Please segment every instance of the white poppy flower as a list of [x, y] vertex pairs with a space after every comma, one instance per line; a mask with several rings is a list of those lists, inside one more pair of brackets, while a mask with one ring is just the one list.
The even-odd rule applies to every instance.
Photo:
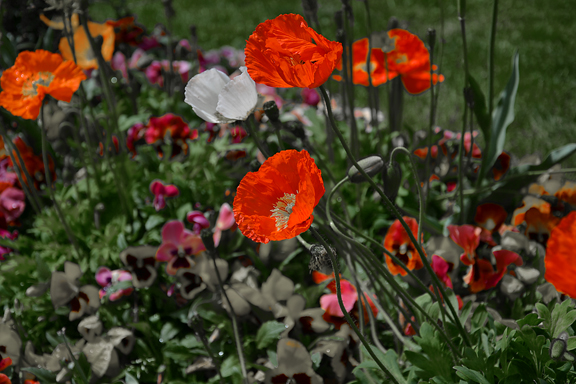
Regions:
[[215, 69], [211, 69], [203, 72], [193, 77], [186, 86], [185, 91], [185, 102], [191, 106], [196, 114], [204, 120], [216, 124], [231, 123], [237, 120], [246, 120], [256, 107], [260, 99], [256, 89], [256, 85], [248, 73], [246, 67], [240, 67], [242, 74], [231, 79], [225, 74]]

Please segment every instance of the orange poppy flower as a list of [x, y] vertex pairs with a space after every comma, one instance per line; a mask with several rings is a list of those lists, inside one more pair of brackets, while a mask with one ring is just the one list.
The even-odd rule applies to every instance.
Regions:
[[325, 192], [321, 172], [307, 151], [286, 150], [278, 153], [266, 160], [257, 172], [250, 172], [241, 181], [233, 204], [234, 216], [240, 230], [244, 235], [256, 242], [267, 243], [271, 240], [277, 241], [292, 238], [307, 230], [313, 222], [312, 212]]
[[343, 49], [341, 44], [327, 39], [310, 28], [302, 16], [295, 14], [286, 14], [258, 25], [255, 31], [248, 39], [245, 50], [246, 64], [249, 74], [255, 82], [270, 86], [283, 88], [288, 87], [313, 88], [320, 86], [329, 78], [341, 57]]
[[63, 61], [62, 56], [42, 50], [24, 51], [19, 54], [13, 66], [2, 73], [0, 84], [3, 90], [0, 94], [0, 106], [4, 107], [14, 115], [27, 119], [37, 119], [43, 99], [48, 94], [58, 100], [70, 102], [73, 94], [78, 88], [80, 84], [86, 77], [80, 68], [71, 61]]
[[[396, 220], [389, 228], [385, 237], [384, 243], [384, 247], [404, 263], [409, 270], [419, 269], [423, 267], [423, 263], [414, 245], [399, 220]], [[401, 274], [403, 276], [407, 275], [407, 272], [397, 264], [386, 254], [386, 261], [388, 268], [393, 275]], [[415, 237], [417, 236], [418, 224], [414, 218], [408, 217], [402, 217], [408, 225]]]
[[[385, 54], [381, 48], [371, 48], [370, 71], [373, 86], [377, 86], [400, 76], [406, 90], [412, 94], [419, 94], [430, 88], [430, 55], [423, 42], [415, 35], [403, 29], [393, 29], [388, 32], [388, 37], [394, 41], [394, 48]], [[369, 86], [368, 74], [366, 66], [369, 42], [366, 37], [353, 43], [352, 51], [353, 69], [352, 77], [354, 84]], [[433, 74], [434, 84], [444, 81], [444, 75]], [[334, 77], [338, 80], [342, 78], [339, 76]], [[341, 69], [340, 63], [337, 69]], [[434, 64], [433, 69], [437, 68]]]
[[545, 259], [545, 278], [548, 282], [552, 283], [557, 290], [573, 298], [576, 298], [576, 280], [574, 276], [576, 272], [576, 264], [574, 261], [574, 249], [576, 249], [576, 212], [572, 212], [565, 216], [560, 222], [552, 231], [547, 244], [547, 249]]

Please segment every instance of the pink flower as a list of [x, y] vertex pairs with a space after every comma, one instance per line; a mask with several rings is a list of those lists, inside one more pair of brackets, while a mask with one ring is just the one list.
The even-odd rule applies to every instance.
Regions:
[[133, 53], [129, 61], [128, 62], [128, 68], [133, 69], [140, 69], [140, 67], [139, 63], [141, 59], [148, 56], [145, 52], [145, 51], [139, 48], [133, 52]]
[[150, 192], [155, 195], [154, 199], [153, 204], [156, 210], [159, 211], [166, 207], [166, 203], [165, 199], [171, 197], [175, 197], [179, 195], [179, 191], [177, 187], [173, 185], [165, 185], [159, 180], [154, 180], [150, 185]]
[[473, 265], [476, 261], [476, 249], [479, 245], [482, 228], [469, 225], [456, 226], [454, 225], [449, 225], [448, 228], [450, 234], [450, 238], [458, 245], [464, 249], [464, 253], [461, 254], [460, 259], [466, 265]]
[[241, 127], [240, 126], [236, 126], [231, 129], [230, 130], [230, 134], [232, 138], [232, 144], [236, 144], [241, 143], [243, 139], [247, 136], [247, 132]]
[[[118, 283], [124, 281], [132, 281], [132, 276], [130, 272], [123, 270], [116, 270], [112, 271], [106, 267], [100, 267], [95, 276], [96, 280], [99, 285], [103, 287], [99, 292], [100, 300], [106, 295], [108, 290]], [[129, 287], [127, 288], [118, 290], [114, 292], [109, 295], [109, 301], [116, 301], [124, 296], [128, 296], [134, 291], [133, 287]]]
[[3, 191], [0, 195], [0, 210], [5, 216], [7, 221], [10, 222], [16, 220], [23, 213], [25, 206], [25, 195], [23, 191], [17, 188], [9, 187]]
[[166, 272], [170, 275], [175, 275], [179, 268], [190, 268], [194, 266], [195, 262], [191, 256], [198, 254], [206, 249], [200, 237], [192, 232], [185, 229], [184, 224], [180, 221], [174, 220], [165, 224], [162, 230], [162, 243], [156, 253], [156, 260], [163, 262], [167, 262]]
[[126, 79], [128, 79], [127, 67], [126, 63], [126, 59], [125, 55], [121, 52], [117, 51], [112, 58], [111, 62], [111, 66], [113, 70], [119, 70], [122, 74], [122, 76]]
[[[13, 231], [12, 233], [4, 229], [0, 229], [0, 238], [10, 239], [11, 240], [15, 240], [18, 236], [18, 231]], [[5, 259], [4, 255], [8, 254], [13, 251], [12, 249], [4, 246], [0, 246], [0, 261], [4, 261]]]
[[320, 101], [320, 96], [318, 92], [314, 89], [305, 88], [301, 90], [301, 95], [304, 103], [310, 106], [316, 106]]
[[8, 157], [0, 161], [0, 192], [9, 187], [13, 187], [16, 183], [18, 179], [17, 174], [12, 172], [8, 172], [7, 169], [10, 164], [10, 160]]
[[443, 282], [445, 286], [452, 289], [454, 287], [448, 274], [451, 268], [450, 263], [449, 263], [441, 257], [437, 255], [432, 255], [432, 261], [431, 266], [438, 278]]
[[[164, 80], [162, 76], [162, 71], [166, 72], [170, 72], [170, 65], [168, 60], [162, 60], [161, 62], [157, 61], [154, 61], [146, 68], [145, 73], [149, 81], [153, 84], [158, 84], [161, 88], [164, 84]], [[175, 73], [181, 74], [182, 82], [185, 83], [189, 80], [189, 72], [191, 68], [191, 63], [184, 61], [173, 61], [172, 64]]]
[[154, 48], [161, 46], [161, 45], [156, 38], [157, 37], [151, 36], [144, 36], [141, 43], [139, 44], [138, 48], [142, 49], [143, 51], [147, 51]]
[[208, 220], [201, 211], [192, 211], [188, 213], [186, 218], [189, 223], [193, 224], [193, 231], [194, 233], [199, 235], [201, 230], [207, 228], [209, 228], [210, 224]]
[[137, 142], [144, 141], [145, 132], [147, 127], [142, 123], [137, 123], [130, 127], [127, 133], [126, 144], [128, 150], [132, 155], [132, 159], [137, 155], [136, 146]]
[[220, 209], [219, 215], [217, 219], [213, 236], [215, 246], [217, 247], [221, 239], [222, 232], [231, 228], [236, 224], [235, 222], [233, 210], [231, 206], [227, 203], [223, 203]]
[[[345, 308], [347, 312], [350, 312], [353, 308], [358, 298], [358, 295], [354, 287], [351, 283], [346, 280], [341, 280], [340, 282], [342, 299]], [[321, 308], [325, 310], [330, 316], [345, 317], [339, 305], [337, 295], [336, 293], [323, 295], [320, 299]]]

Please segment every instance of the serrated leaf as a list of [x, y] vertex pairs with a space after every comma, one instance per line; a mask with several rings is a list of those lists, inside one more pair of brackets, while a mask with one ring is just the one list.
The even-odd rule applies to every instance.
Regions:
[[486, 174], [495, 162], [497, 158], [503, 151], [506, 138], [506, 132], [507, 128], [514, 120], [514, 105], [519, 82], [519, 53], [515, 52], [512, 62], [512, 73], [504, 90], [500, 95], [499, 100], [492, 117], [492, 126], [490, 136], [490, 141], [489, 145], [486, 149], [482, 171]]
[[[407, 382], [402, 373], [398, 364], [398, 356], [395, 351], [389, 349], [385, 354], [377, 348], [375, 346], [371, 345], [372, 350], [376, 356], [384, 366], [396, 380], [400, 384], [406, 384]], [[367, 368], [373, 368], [382, 371], [378, 365], [375, 361], [372, 361], [374, 365], [367, 366]], [[366, 349], [364, 345], [362, 345], [363, 354], [368, 358], [371, 357]], [[383, 371], [382, 373], [386, 375]]]
[[256, 340], [257, 348], [260, 349], [265, 348], [273, 342], [279, 339], [280, 334], [286, 330], [286, 324], [275, 321], [268, 321], [263, 324], [259, 329], [256, 335]]

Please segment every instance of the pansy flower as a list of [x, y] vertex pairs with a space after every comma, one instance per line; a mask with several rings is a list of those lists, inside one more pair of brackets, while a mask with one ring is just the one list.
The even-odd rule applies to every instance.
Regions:
[[[1, 192], [8, 188], [13, 187], [19, 183], [18, 177], [16, 173], [8, 171], [8, 168], [11, 164], [11, 160], [5, 155], [0, 161], [0, 192]], [[5, 154], [6, 152], [4, 148], [4, 144], [0, 138], [0, 152]]]
[[505, 221], [507, 216], [506, 210], [500, 205], [492, 203], [484, 203], [477, 207], [475, 216], [474, 220], [479, 226], [488, 231], [492, 233], [498, 230]]
[[93, 313], [99, 308], [100, 304], [98, 289], [91, 285], [80, 286], [79, 280], [82, 275], [82, 271], [77, 264], [69, 262], [65, 262], [64, 267], [64, 272], [56, 271], [52, 272], [50, 287], [50, 293], [52, 302], [55, 308], [66, 305], [70, 306], [69, 320], [72, 321], [83, 316], [85, 313], [89, 314]]
[[566, 181], [561, 188], [557, 190], [554, 194], [554, 196], [563, 201], [576, 207], [576, 182], [570, 181]]
[[504, 249], [493, 251], [496, 261], [496, 270], [495, 272], [492, 265], [489, 261], [482, 259], [478, 259], [470, 268], [466, 276], [464, 276], [463, 281], [468, 284], [471, 292], [475, 293], [495, 287], [505, 274], [509, 265], [514, 264], [518, 266], [522, 266], [523, 262], [520, 256], [514, 252]]
[[144, 137], [147, 144], [154, 144], [159, 156], [162, 157], [163, 153], [161, 146], [164, 142], [165, 135], [169, 132], [172, 145], [172, 151], [171, 158], [172, 158], [182, 153], [187, 156], [189, 148], [187, 140], [195, 140], [198, 136], [198, 131], [195, 129], [191, 130], [186, 122], [179, 116], [169, 113], [160, 117], [151, 117], [145, 132]]
[[576, 298], [576, 281], [573, 276], [576, 272], [576, 265], [574, 262], [574, 254], [576, 247], [576, 212], [571, 212], [559, 222], [559, 223], [552, 231], [548, 241], [545, 259], [545, 279], [549, 282], [553, 284], [557, 291], [561, 292], [573, 298]]
[[[132, 281], [132, 277], [131, 273], [125, 270], [111, 270], [106, 267], [100, 267], [96, 274], [96, 281], [102, 288], [99, 292], [100, 299], [107, 295], [107, 291], [114, 287], [117, 284], [123, 281]], [[120, 299], [124, 296], [128, 296], [134, 291], [133, 287], [128, 287], [123, 289], [117, 290], [109, 295], [109, 301], [115, 301]]]
[[[9, 358], [12, 363], [17, 366], [20, 361], [21, 351], [22, 342], [17, 332], [13, 329], [8, 324], [0, 322], [0, 361], [4, 358]], [[3, 363], [5, 364], [8, 362], [7, 360]]]
[[210, 223], [206, 217], [202, 212], [198, 211], [191, 211], [187, 213], [186, 220], [193, 225], [193, 232], [198, 235], [200, 235], [201, 230], [210, 227]]
[[310, 355], [304, 345], [297, 341], [292, 339], [285, 338], [278, 341], [277, 350], [278, 367], [267, 371], [264, 382], [267, 384], [283, 384], [296, 383], [323, 384], [322, 378], [314, 372]]
[[167, 185], [163, 184], [161, 180], [154, 180], [150, 185], [150, 191], [154, 196], [153, 205], [157, 212], [165, 208], [166, 204], [166, 198], [170, 198], [178, 196], [179, 192], [178, 188], [174, 185]]
[[[423, 267], [423, 264], [419, 254], [399, 220], [395, 220], [388, 230], [384, 240], [384, 247], [404, 263], [409, 270], [419, 269]], [[386, 256], [386, 263], [390, 272], [394, 275], [400, 274], [405, 277], [408, 273], [387, 255]], [[418, 225], [417, 221], [410, 217], [402, 217], [408, 225], [415, 237], [417, 237]]]
[[127, 132], [126, 145], [128, 150], [132, 155], [132, 159], [137, 155], [136, 146], [139, 142], [144, 142], [144, 137], [147, 127], [142, 123], [137, 123], [130, 127]]
[[20, 189], [10, 187], [6, 189], [0, 193], [0, 211], [5, 217], [8, 222], [13, 222], [19, 217], [20, 217], [24, 210], [26, 205], [25, 200], [25, 196], [24, 192]]
[[163, 262], [167, 262], [166, 271], [169, 275], [175, 275], [179, 268], [190, 268], [195, 265], [194, 256], [206, 249], [200, 237], [192, 232], [186, 229], [181, 221], [175, 220], [165, 224], [162, 230], [162, 243], [156, 253], [156, 260]]
[[505, 152], [503, 152], [497, 157], [496, 161], [493, 166], [492, 169], [493, 176], [496, 181], [500, 180], [510, 167], [510, 162], [511, 160], [510, 155]]
[[234, 216], [240, 230], [245, 236], [256, 242], [267, 243], [271, 240], [277, 241], [292, 238], [307, 230], [312, 223], [313, 219], [312, 213], [325, 191], [320, 171], [307, 151], [286, 150], [275, 154], [264, 162], [257, 172], [250, 172], [240, 182], [233, 204]]
[[38, 117], [43, 100], [46, 95], [50, 95], [58, 100], [70, 102], [73, 94], [78, 89], [80, 82], [86, 78], [80, 67], [76, 65], [71, 61], [64, 61], [61, 55], [42, 50], [26, 51], [20, 53], [12, 67], [3, 71], [0, 83], [2, 90], [0, 94], [0, 105], [16, 116], [26, 119], [34, 119]]
[[480, 244], [482, 228], [469, 225], [455, 226], [457, 225], [449, 225], [448, 229], [451, 239], [464, 250], [459, 259], [466, 265], [473, 265], [476, 261], [476, 250]]
[[315, 88], [325, 83], [340, 60], [343, 50], [342, 45], [338, 42], [330, 41], [310, 28], [302, 16], [294, 14], [284, 14], [258, 25], [255, 31], [248, 39], [245, 50], [247, 68], [250, 75], [255, 82], [278, 88], [294, 87], [307, 88]]
[[[10, 357], [3, 358], [1, 354], [0, 355], [0, 372], [4, 371], [7, 368], [12, 365], [12, 361]], [[0, 384], [11, 384], [11, 381], [7, 375], [3, 373], [0, 373]]]
[[237, 120], [246, 120], [255, 109], [260, 100], [259, 95], [256, 90], [256, 85], [248, 73], [245, 67], [240, 67], [241, 75], [237, 76], [232, 79], [222, 72], [215, 69], [211, 69], [194, 76], [187, 84], [185, 90], [185, 103], [189, 104], [197, 115], [204, 120], [211, 123], [231, 123]]
[[190, 268], [183, 268], [178, 270], [177, 275], [179, 282], [181, 296], [186, 299], [191, 300], [200, 292], [207, 288], [212, 291], [215, 291], [219, 283], [217, 273], [219, 273], [221, 278], [225, 279], [228, 274], [228, 264], [225, 260], [218, 258], [216, 261], [217, 272], [215, 268], [212, 259], [201, 254], [200, 256], [196, 257], [194, 266]]
[[120, 259], [132, 274], [132, 279], [134, 287], [139, 288], [144, 288], [152, 285], [157, 275], [156, 265], [157, 263], [155, 256], [158, 248], [156, 247], [145, 245], [137, 246], [129, 247], [120, 253]]
[[329, 325], [323, 318], [325, 311], [321, 308], [312, 308], [306, 309], [306, 301], [304, 297], [300, 295], [293, 295], [286, 301], [286, 314], [283, 321], [286, 326], [286, 330], [282, 333], [282, 337], [288, 337], [291, 330], [295, 327], [302, 329], [305, 332], [312, 332], [321, 333], [326, 331], [329, 329]]
[[523, 200], [523, 205], [514, 211], [512, 223], [515, 225], [519, 225], [525, 222], [526, 226], [525, 234], [531, 239], [544, 243], [548, 240], [550, 234], [553, 229], [559, 222], [560, 218], [554, 215], [551, 204], [541, 199], [535, 198], [531, 196], [526, 196]]

